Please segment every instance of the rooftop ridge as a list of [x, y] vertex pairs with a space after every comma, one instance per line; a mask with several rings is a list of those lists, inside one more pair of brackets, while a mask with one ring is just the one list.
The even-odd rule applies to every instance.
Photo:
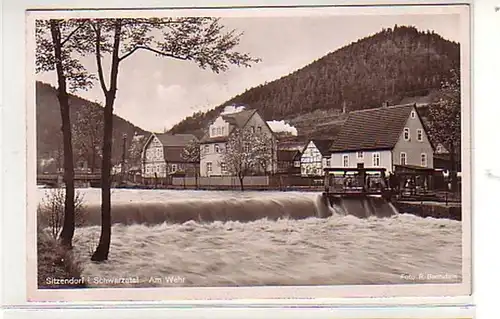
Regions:
[[367, 109], [357, 110], [349, 112], [349, 114], [353, 113], [357, 113], [373, 111], [381, 110], [386, 109], [390, 109], [399, 108], [403, 107], [416, 106], [416, 103], [409, 103], [407, 104], [391, 105], [383, 107], [379, 107]]

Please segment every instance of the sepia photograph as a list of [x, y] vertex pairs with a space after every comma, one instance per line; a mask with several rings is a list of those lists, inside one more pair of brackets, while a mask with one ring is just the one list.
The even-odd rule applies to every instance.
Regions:
[[[468, 5], [412, 6], [393, 7], [348, 7], [236, 8], [104, 12], [28, 11], [28, 91], [28, 162], [28, 284], [30, 292], [91, 293], [96, 288], [120, 288], [121, 298], [140, 299], [138, 292], [152, 287], [176, 296], [210, 299], [213, 293], [231, 298], [237, 289], [255, 292], [236, 296], [255, 297], [317, 296], [311, 288], [323, 287], [322, 297], [383, 296], [389, 289], [393, 295], [470, 295], [470, 222], [471, 218], [470, 119], [470, 14]], [[108, 300], [115, 294], [100, 289], [97, 299]]]

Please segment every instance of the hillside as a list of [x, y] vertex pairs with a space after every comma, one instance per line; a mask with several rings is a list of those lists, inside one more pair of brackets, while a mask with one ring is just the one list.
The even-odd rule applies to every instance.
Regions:
[[[54, 158], [54, 154], [62, 148], [61, 118], [56, 89], [48, 84], [36, 82], [36, 112], [37, 134], [37, 156], [39, 160]], [[121, 141], [123, 134], [127, 134], [131, 138], [135, 133], [148, 135], [149, 133], [116, 115], [114, 117], [114, 141]], [[76, 116], [76, 111], [80, 108], [101, 108], [101, 106], [76, 96], [70, 94], [70, 110], [72, 123], [74, 123]], [[120, 160], [122, 152], [122, 143], [114, 143], [113, 148], [113, 162], [116, 163]], [[76, 155], [78, 150], [74, 149]]]
[[386, 100], [391, 104], [398, 104], [414, 97], [425, 97], [429, 102], [433, 102], [436, 91], [447, 77], [451, 68], [459, 69], [460, 59], [459, 43], [451, 42], [432, 32], [422, 32], [413, 27], [396, 26], [350, 44], [315, 61], [301, 69], [272, 82], [252, 88], [205, 113], [198, 112], [180, 122], [170, 130], [175, 133], [193, 133], [201, 136], [204, 128], [220, 114], [225, 106], [232, 104], [245, 104], [257, 109], [265, 120], [287, 120], [298, 129], [300, 135], [311, 137], [320, 137], [327, 138], [337, 132], [345, 115], [341, 114], [344, 107], [347, 111], [378, 107]]

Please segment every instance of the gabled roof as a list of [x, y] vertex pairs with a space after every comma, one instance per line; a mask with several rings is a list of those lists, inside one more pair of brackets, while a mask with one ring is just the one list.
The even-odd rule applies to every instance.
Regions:
[[183, 157], [182, 155], [184, 151], [184, 147], [176, 146], [172, 146], [170, 147], [163, 147], [163, 154], [164, 158], [167, 163], [173, 163], [171, 162], [178, 163], [187, 163], [187, 162]]
[[244, 110], [236, 113], [224, 114], [221, 115], [224, 120], [230, 124], [235, 126], [239, 128], [243, 128], [250, 119], [257, 111], [256, 109], [246, 109]]
[[[256, 109], [246, 109], [236, 113], [225, 114], [221, 114], [222, 119], [230, 124], [228, 135], [230, 135], [234, 128], [243, 128], [257, 111]], [[201, 140], [202, 143], [221, 142], [227, 141], [228, 136], [222, 136], [210, 137], [210, 132], [207, 132]]]
[[399, 105], [356, 111], [351, 112], [330, 149], [331, 152], [354, 151], [364, 150], [393, 149], [396, 144], [410, 115], [411, 110], [416, 109], [414, 104], [408, 104], [404, 105]]
[[277, 152], [277, 160], [280, 161], [294, 161], [295, 159], [300, 153], [298, 150], [279, 149], [278, 149]]
[[[143, 153], [148, 146], [151, 141], [156, 136], [161, 143], [163, 147], [163, 151], [165, 160], [167, 160], [167, 149], [172, 148], [178, 150], [178, 149], [182, 150], [179, 153], [193, 140], [198, 140], [195, 135], [189, 134], [182, 134], [160, 133], [152, 133], [148, 138], [146, 142], [143, 147]], [[174, 157], [177, 159], [179, 157]], [[180, 160], [175, 160], [178, 161]]]
[[178, 134], [165, 133], [161, 134], [155, 134], [156, 136], [160, 141], [164, 147], [177, 146], [185, 147], [188, 144], [193, 140], [197, 140], [197, 139], [194, 135], [190, 134]]
[[309, 142], [313, 142], [316, 147], [321, 154], [321, 155], [326, 156], [328, 156], [330, 151], [330, 148], [333, 142], [332, 140], [313, 139]]

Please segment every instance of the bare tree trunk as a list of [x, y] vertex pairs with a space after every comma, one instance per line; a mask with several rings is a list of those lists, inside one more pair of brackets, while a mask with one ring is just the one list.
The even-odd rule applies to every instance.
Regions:
[[[104, 111], [104, 125], [103, 148], [101, 180], [101, 194], [102, 198], [101, 211], [101, 233], [98, 247], [90, 259], [93, 261], [103, 261], [108, 259], [110, 246], [111, 232], [111, 166], [112, 146], [113, 140], [112, 136], [113, 130], [113, 109], [117, 88], [117, 82], [119, 61], [118, 57], [120, 44], [121, 20], [117, 19], [115, 23], [113, 51], [112, 57], [111, 68], [110, 86], [109, 90], [105, 90], [104, 80], [100, 55], [100, 45], [98, 40], [96, 54], [98, 58], [99, 77], [106, 97]], [[98, 39], [100, 38], [100, 33], [98, 33]]]
[[198, 185], [198, 175], [197, 166], [198, 165], [194, 164], [194, 169], [195, 183], [195, 187], [197, 190], [199, 186]]
[[51, 32], [54, 48], [56, 69], [58, 80], [58, 90], [57, 95], [60, 106], [62, 125], [64, 162], [65, 201], [64, 212], [64, 219], [63, 228], [60, 235], [61, 244], [69, 248], [72, 248], [72, 239], [74, 235], [75, 226], [74, 207], [74, 196], [75, 192], [74, 185], [74, 168], [71, 129], [69, 100], [66, 85], [66, 80], [63, 69], [62, 60], [61, 35], [59, 26], [57, 20], [51, 20], [50, 25]]
[[240, 190], [243, 191], [244, 191], [244, 185], [243, 181], [244, 179], [244, 175], [240, 174], [237, 176], [239, 177], [240, 185]]
[[453, 142], [454, 141], [451, 141], [449, 146], [450, 150], [449, 149], [450, 155], [450, 162], [451, 166], [450, 173], [451, 190], [454, 194], [457, 190], [457, 172], [456, 161], [455, 146]]
[[101, 175], [101, 194], [102, 198], [101, 209], [101, 233], [98, 247], [90, 260], [95, 261], [102, 261], [108, 259], [111, 235], [111, 190], [110, 192], [111, 184], [111, 161], [110, 161], [112, 149], [113, 115], [113, 108], [112, 103], [108, 105], [108, 99], [107, 97], [104, 118], [103, 153]]

